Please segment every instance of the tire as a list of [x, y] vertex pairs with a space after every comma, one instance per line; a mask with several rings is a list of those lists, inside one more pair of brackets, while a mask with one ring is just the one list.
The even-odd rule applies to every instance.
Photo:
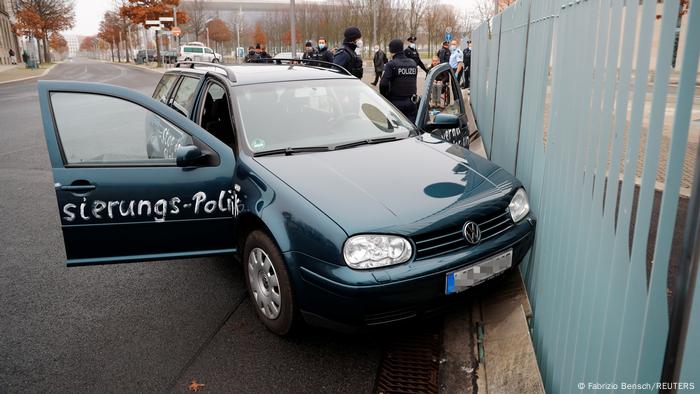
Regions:
[[218, 63], [219, 62], [217, 58], [214, 58], [212, 61], [212, 63]]
[[264, 232], [255, 230], [246, 237], [243, 257], [244, 273], [252, 304], [258, 317], [268, 330], [278, 335], [283, 336], [290, 334], [298, 324], [297, 311], [286, 266], [280, 251], [273, 240]]
[[186, 61], [190, 61], [192, 60], [188, 57], [187, 57], [183, 60]]

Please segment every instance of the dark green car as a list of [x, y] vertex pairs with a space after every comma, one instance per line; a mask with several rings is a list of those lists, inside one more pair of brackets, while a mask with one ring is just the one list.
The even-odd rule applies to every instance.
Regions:
[[69, 265], [104, 264], [238, 253], [243, 263], [246, 279], [257, 314], [270, 330], [284, 336], [301, 320], [337, 328], [375, 325], [419, 317], [446, 305], [466, 289], [517, 265], [527, 253], [534, 238], [535, 222], [529, 212], [527, 196], [520, 182], [505, 170], [469, 151], [463, 98], [446, 65], [439, 66], [428, 75], [415, 126], [370, 87], [341, 70], [306, 64], [252, 64], [233, 66], [182, 64], [164, 74], [151, 98], [123, 88], [102, 84], [53, 81], [39, 81], [39, 96]]

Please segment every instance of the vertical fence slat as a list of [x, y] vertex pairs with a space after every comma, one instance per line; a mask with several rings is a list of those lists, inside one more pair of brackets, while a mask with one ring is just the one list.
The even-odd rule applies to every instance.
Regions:
[[[615, 139], [608, 174], [604, 217], [615, 220], [615, 209], [617, 202], [619, 183], [618, 171], [623, 153], [623, 147], [632, 72], [633, 53], [637, 38], [637, 26], [639, 10], [639, 2], [632, 2], [627, 4], [625, 12], [622, 53], [620, 59], [620, 79], [615, 107], [614, 132]], [[627, 259], [624, 254], [615, 253], [615, 235], [616, 229], [614, 223], [609, 221], [602, 236], [603, 243], [600, 248], [601, 251], [613, 251], [604, 281], [602, 300], [604, 307], [599, 311], [600, 321], [600, 332], [605, 333], [610, 331], [609, 320], [617, 320], [617, 314], [620, 309], [618, 300], [622, 299], [620, 285]], [[612, 371], [600, 368], [604, 359], [610, 358], [606, 352], [606, 336], [603, 336], [589, 356], [587, 370], [591, 370], [588, 375], [592, 380], [603, 382], [612, 381]]]
[[[659, 372], [662, 366], [662, 360], [656, 356], [663, 353], [666, 343], [657, 339], [665, 337], [669, 328], [666, 290], [668, 279], [667, 275], [679, 196], [679, 191], [687, 141], [695, 89], [694, 83], [698, 68], [698, 53], [699, 40], [686, 40], [685, 53], [676, 102], [675, 113], [666, 168], [665, 185], [660, 208], [660, 213], [651, 274], [648, 299], [646, 307], [646, 320], [641, 346], [640, 360], [637, 375], [641, 382], [656, 382], [659, 378]], [[697, 27], [691, 24], [687, 32], [695, 32]]]
[[647, 239], [651, 224], [651, 214], [656, 182], [656, 170], [658, 166], [671, 62], [673, 35], [675, 27], [678, 3], [673, 1], [664, 2], [655, 77], [652, 96], [652, 100], [642, 174], [632, 247], [630, 276], [628, 283], [633, 291], [627, 293], [625, 313], [630, 314], [631, 319], [624, 319], [623, 328], [624, 333], [619, 350], [618, 360], [622, 356], [633, 362], [618, 363], [616, 378], [621, 381], [636, 382], [641, 342], [643, 336], [645, 316], [645, 306], [648, 295], [646, 283], [646, 265]]

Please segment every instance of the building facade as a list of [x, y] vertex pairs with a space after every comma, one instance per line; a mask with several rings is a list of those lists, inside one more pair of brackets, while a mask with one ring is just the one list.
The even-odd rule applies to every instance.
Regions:
[[19, 56], [16, 37], [11, 28], [11, 21], [12, 11], [9, 0], [0, 0], [0, 65], [7, 65], [11, 63], [9, 52], [11, 48], [15, 53], [16, 60], [21, 60], [21, 56]]
[[79, 50], [79, 37], [73, 34], [69, 34], [64, 36], [66, 40], [68, 48], [68, 57], [70, 58], [74, 57], [78, 54]]

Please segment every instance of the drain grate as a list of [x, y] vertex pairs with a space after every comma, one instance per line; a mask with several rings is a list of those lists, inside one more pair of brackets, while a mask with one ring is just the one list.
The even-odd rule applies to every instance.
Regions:
[[375, 384], [375, 393], [380, 394], [438, 393], [438, 379], [439, 361], [441, 349], [441, 325], [434, 324], [426, 327], [421, 327], [406, 333], [395, 335], [386, 348], [384, 353]]

